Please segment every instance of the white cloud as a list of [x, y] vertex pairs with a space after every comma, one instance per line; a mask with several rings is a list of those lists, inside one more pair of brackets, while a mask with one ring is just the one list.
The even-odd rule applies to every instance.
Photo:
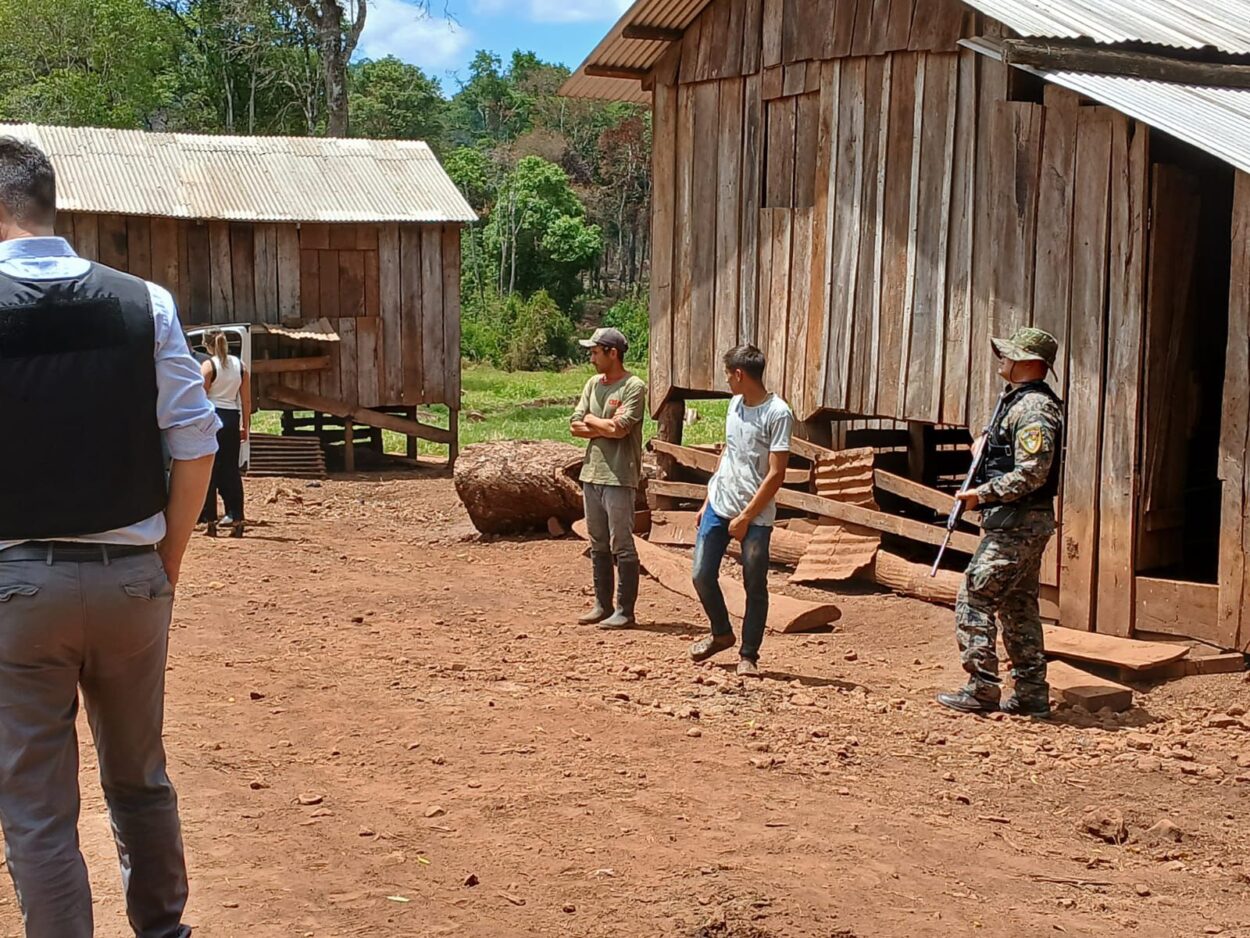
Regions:
[[461, 65], [473, 40], [472, 34], [465, 27], [448, 19], [425, 14], [415, 5], [404, 0], [369, 0], [369, 10], [357, 54], [372, 59], [379, 59], [392, 55], [401, 60], [421, 67], [428, 73]]
[[562, 23], [604, 21], [614, 21], [633, 4], [633, 0], [476, 0], [473, 7], [478, 14], [491, 15], [513, 10], [531, 21], [545, 23]]

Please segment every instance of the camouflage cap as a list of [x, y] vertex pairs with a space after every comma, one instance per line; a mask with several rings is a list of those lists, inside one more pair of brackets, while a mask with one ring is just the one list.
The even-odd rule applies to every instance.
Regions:
[[1054, 365], [1058, 349], [1058, 342], [1052, 335], [1043, 330], [1031, 327], [1025, 327], [1015, 332], [1010, 339], [991, 338], [991, 343], [996, 354], [1000, 357], [1015, 361], [1041, 361], [1050, 366]]

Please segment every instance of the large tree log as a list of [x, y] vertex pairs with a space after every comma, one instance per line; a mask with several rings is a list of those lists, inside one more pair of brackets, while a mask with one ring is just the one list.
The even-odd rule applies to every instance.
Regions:
[[583, 458], [583, 451], [573, 445], [550, 441], [500, 441], [471, 445], [464, 450], [455, 466], [454, 481], [457, 494], [465, 506], [475, 527], [483, 533], [518, 533], [534, 530], [546, 530], [549, 518], [555, 518], [567, 527], [583, 516], [582, 493], [575, 476]]

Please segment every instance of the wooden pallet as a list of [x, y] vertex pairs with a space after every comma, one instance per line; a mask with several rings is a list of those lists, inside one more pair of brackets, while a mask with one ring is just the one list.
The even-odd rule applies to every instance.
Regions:
[[264, 477], [325, 478], [327, 474], [324, 453], [318, 438], [311, 436], [281, 436], [262, 434], [251, 434], [248, 477]]

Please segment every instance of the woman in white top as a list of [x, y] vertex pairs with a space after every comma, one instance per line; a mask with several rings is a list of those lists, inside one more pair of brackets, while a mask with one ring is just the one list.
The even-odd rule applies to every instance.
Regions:
[[229, 353], [226, 334], [216, 330], [205, 338], [211, 357], [202, 363], [201, 368], [209, 400], [214, 406], [222, 425], [217, 436], [218, 448], [214, 463], [212, 478], [202, 518], [208, 524], [207, 532], [211, 537], [217, 534], [217, 495], [220, 491], [226, 513], [219, 523], [229, 527], [231, 537], [242, 537], [244, 528], [244, 495], [239, 463], [240, 443], [248, 439], [250, 423], [251, 403], [248, 372], [238, 357]]

